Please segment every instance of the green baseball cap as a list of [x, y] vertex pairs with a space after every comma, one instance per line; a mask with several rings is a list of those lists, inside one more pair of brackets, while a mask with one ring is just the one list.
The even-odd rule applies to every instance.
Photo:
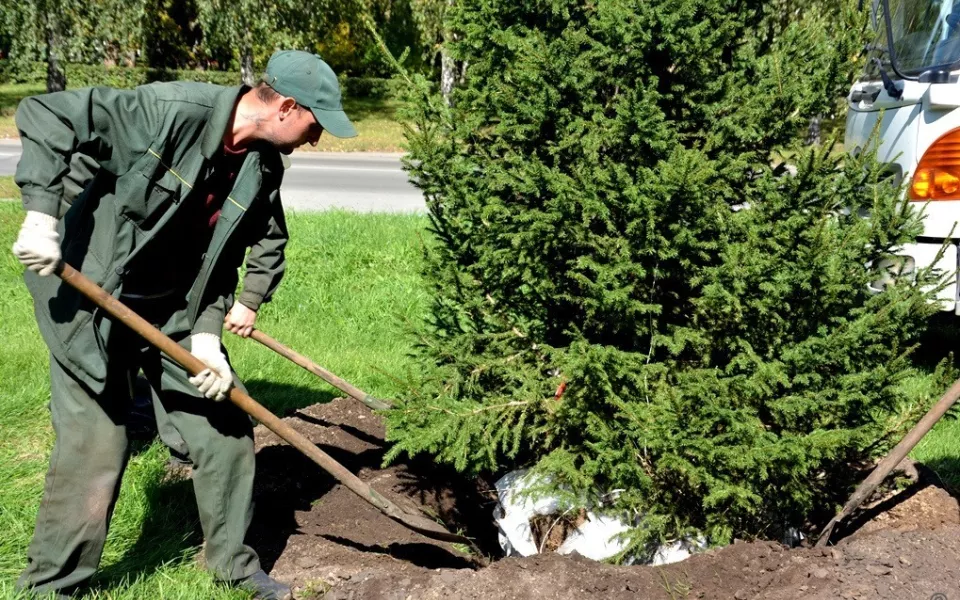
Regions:
[[333, 135], [342, 138], [355, 137], [358, 133], [343, 110], [339, 83], [334, 72], [318, 55], [296, 50], [276, 51], [268, 61], [262, 80], [283, 96], [294, 98], [298, 104], [311, 110], [319, 124]]

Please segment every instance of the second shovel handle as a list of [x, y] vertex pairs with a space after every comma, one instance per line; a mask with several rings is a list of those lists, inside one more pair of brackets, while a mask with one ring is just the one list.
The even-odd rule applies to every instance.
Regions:
[[310, 372], [316, 375], [335, 387], [374, 410], [382, 410], [391, 408], [391, 404], [384, 400], [374, 397], [320, 366], [306, 357], [296, 352], [259, 330], [254, 329], [250, 337]]

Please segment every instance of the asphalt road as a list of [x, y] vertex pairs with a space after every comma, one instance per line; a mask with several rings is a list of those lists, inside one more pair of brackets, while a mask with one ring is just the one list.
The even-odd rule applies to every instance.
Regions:
[[[285, 174], [281, 192], [285, 209], [296, 211], [315, 211], [338, 208], [362, 212], [426, 212], [423, 196], [408, 180], [406, 174], [401, 168], [400, 154], [295, 152], [291, 156], [291, 166]], [[0, 141], [0, 176], [14, 174], [21, 150], [18, 141]]]

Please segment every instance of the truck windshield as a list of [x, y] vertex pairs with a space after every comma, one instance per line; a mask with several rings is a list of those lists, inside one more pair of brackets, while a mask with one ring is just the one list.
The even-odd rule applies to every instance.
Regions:
[[890, 48], [890, 57], [899, 74], [915, 76], [933, 67], [948, 66], [960, 62], [960, 0], [884, 0], [884, 17], [881, 21], [877, 46]]

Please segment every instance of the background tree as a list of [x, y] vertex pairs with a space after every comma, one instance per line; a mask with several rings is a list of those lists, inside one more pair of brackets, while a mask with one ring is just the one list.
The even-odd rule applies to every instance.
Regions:
[[440, 90], [445, 100], [449, 102], [453, 88], [462, 77], [465, 69], [465, 64], [456, 62], [451, 55], [449, 48], [458, 38], [446, 19], [448, 8], [453, 5], [454, 0], [412, 0], [413, 12], [424, 43], [424, 52], [430, 64], [439, 62], [439, 72]]
[[64, 56], [64, 31], [72, 24], [70, 20], [72, 13], [64, 11], [66, 3], [61, 0], [38, 0], [37, 5], [37, 13], [41, 18], [45, 43], [45, 52], [47, 64], [47, 74], [46, 87], [48, 92], [62, 91], [66, 89], [67, 82], [65, 73], [60, 63]]
[[255, 0], [228, 2], [221, 0], [134, 0], [128, 3], [117, 0], [30, 0], [0, 5], [0, 59], [10, 58], [14, 65], [3, 70], [21, 74], [18, 78], [35, 80], [36, 62], [51, 58], [53, 64], [65, 63], [113, 66], [139, 66], [160, 69], [192, 68], [242, 71], [243, 79], [250, 84], [273, 52], [280, 48], [295, 48], [319, 53], [340, 75], [355, 77], [388, 77], [393, 70], [368, 26], [372, 23], [388, 50], [397, 56], [411, 49], [406, 66], [416, 71], [429, 68], [417, 13], [409, 0], [353, 0], [344, 3], [318, 2], [306, 5], [288, 0], [266, 3]]
[[101, 49], [102, 60], [106, 65], [135, 66], [139, 60], [138, 55], [144, 35], [144, 27], [149, 21], [148, 8], [151, 4], [146, 0], [103, 0], [95, 3], [87, 3], [88, 15], [86, 22], [90, 23], [86, 37], [99, 40], [98, 44]]
[[62, 89], [65, 82], [62, 63], [70, 62], [91, 64], [100, 62], [133, 64], [143, 43], [142, 23], [146, 20], [146, 0], [123, 2], [116, 0], [93, 0], [89, 2], [74, 0], [28, 0], [23, 2], [7, 3], [0, 11], [0, 26], [9, 40], [9, 54], [17, 69], [29, 71], [31, 62], [40, 60], [47, 62], [48, 90]]
[[[817, 14], [830, 21], [847, 24], [844, 28], [835, 28], [831, 33], [835, 47], [834, 54], [837, 60], [843, 63], [842, 70], [851, 74], [861, 66], [867, 22], [869, 11], [856, 3], [845, 0], [813, 0], [809, 2], [798, 3], [793, 0], [773, 0], [768, 2], [765, 10], [767, 17], [766, 31], [760, 36], [772, 42], [778, 30], [782, 30], [793, 21], [800, 21], [808, 14]], [[839, 78], [834, 82], [835, 88], [827, 92], [836, 100], [825, 108], [825, 112], [811, 116], [808, 124], [807, 141], [812, 144], [819, 144], [822, 140], [822, 130], [824, 119], [836, 119], [840, 125], [846, 110], [845, 96], [849, 90], [850, 78]]]
[[10, 50], [11, 58], [23, 68], [34, 58], [40, 58], [46, 62], [46, 84], [48, 92], [63, 90], [66, 86], [66, 77], [61, 64], [68, 54], [67, 41], [81, 5], [75, 0], [26, 0], [6, 7], [3, 13], [6, 28], [12, 41]]
[[170, 69], [203, 66], [208, 66], [210, 59], [210, 49], [205, 46], [203, 32], [201, 28], [197, 3], [190, 0], [152, 0], [143, 4], [142, 15], [142, 28], [139, 37], [145, 64], [153, 68]]
[[288, 0], [266, 3], [259, 0], [198, 0], [199, 21], [204, 33], [204, 44], [213, 50], [214, 55], [222, 56], [224, 64], [236, 63], [240, 69], [243, 81], [249, 85], [254, 84], [256, 69], [265, 67], [267, 59], [276, 49], [285, 48], [315, 50], [332, 20], [333, 5], [325, 0], [321, 2], [305, 3]]
[[[828, 109], [849, 76], [849, 26], [832, 12], [810, 8], [785, 19], [772, 3], [740, 0], [595, 0], [480, 0], [448, 6], [447, 23], [460, 36], [450, 47], [451, 57], [470, 66], [449, 107], [423, 77], [412, 77], [408, 169], [426, 195], [435, 242], [429, 247], [427, 274], [435, 294], [430, 323], [421, 333], [424, 373], [403, 405], [387, 413], [391, 455], [426, 453], [470, 472], [533, 466], [571, 501], [614, 489], [607, 506], [634, 519], [633, 549], [698, 530], [720, 543], [738, 537], [777, 537], [786, 525], [808, 524], [814, 510], [843, 498], [859, 466], [884, 449], [930, 400], [905, 393], [902, 382], [910, 373], [908, 350], [933, 310], [928, 289], [905, 281], [873, 295], [867, 285], [880, 276], [873, 264], [919, 232], [919, 221], [869, 160], [833, 156], [829, 147], [800, 152], [808, 119]], [[787, 175], [782, 157], [790, 157], [797, 175]]]
[[[277, 15], [270, 11], [258, 0], [238, 0], [234, 1], [214, 0], [201, 0], [198, 4], [198, 13], [200, 22], [205, 34], [205, 40], [208, 46], [222, 50], [224, 61], [228, 63], [238, 58], [242, 81], [248, 85], [254, 84], [254, 43], [265, 37], [267, 32], [275, 27]], [[281, 4], [280, 10], [286, 8]]]
[[353, 76], [391, 77], [395, 72], [389, 56], [398, 56], [406, 54], [405, 64], [407, 68], [418, 72], [429, 67], [427, 53], [424, 49], [428, 42], [418, 24], [418, 14], [414, 5], [415, 0], [355, 0], [348, 2], [331, 5], [324, 16], [323, 23], [317, 29], [311, 49], [323, 56], [338, 74]]

